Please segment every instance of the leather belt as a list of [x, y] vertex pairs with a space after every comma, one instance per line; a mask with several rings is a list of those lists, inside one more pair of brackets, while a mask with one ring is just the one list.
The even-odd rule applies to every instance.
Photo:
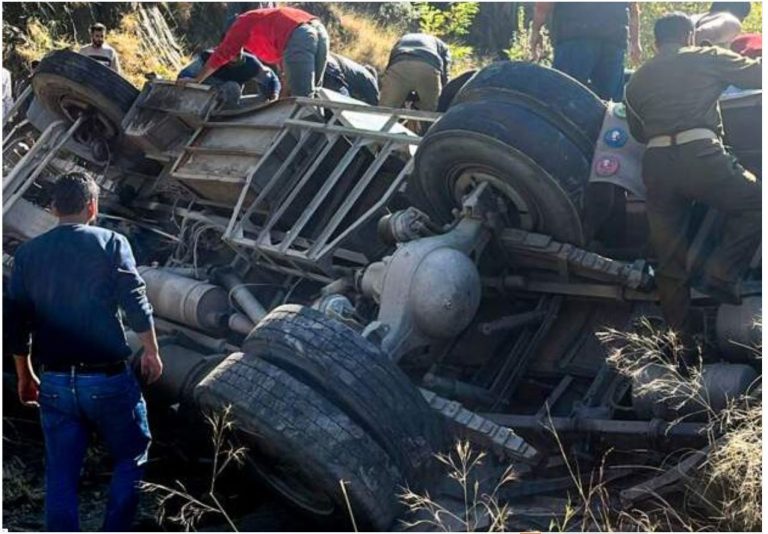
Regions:
[[62, 363], [44, 364], [41, 367], [41, 372], [53, 372], [71, 374], [103, 374], [108, 376], [120, 374], [128, 368], [127, 360], [120, 360], [122, 361], [103, 363], [70, 363], [66, 364]]
[[685, 130], [672, 135], [664, 135], [651, 138], [647, 145], [648, 148], [659, 147], [666, 147], [678, 145], [700, 140], [704, 140], [708, 139], [715, 140], [719, 140], [719, 136], [714, 132], [705, 128], [696, 128]]

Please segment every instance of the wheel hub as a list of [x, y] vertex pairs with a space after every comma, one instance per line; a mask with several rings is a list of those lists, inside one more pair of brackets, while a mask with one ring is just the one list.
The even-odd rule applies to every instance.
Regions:
[[502, 212], [505, 212], [508, 219], [509, 226], [533, 231], [538, 223], [534, 206], [529, 205], [520, 194], [502, 179], [484, 169], [466, 169], [461, 171], [453, 186], [453, 195], [456, 203], [460, 205], [465, 197], [474, 189], [482, 183], [488, 183], [496, 193], [501, 203], [500, 207]]
[[107, 161], [109, 158], [108, 141], [118, 135], [118, 130], [109, 118], [91, 105], [66, 95], [60, 99], [60, 107], [63, 113], [70, 121], [74, 122], [84, 115], [86, 119], [73, 135], [74, 140], [91, 148], [93, 155], [100, 161]]

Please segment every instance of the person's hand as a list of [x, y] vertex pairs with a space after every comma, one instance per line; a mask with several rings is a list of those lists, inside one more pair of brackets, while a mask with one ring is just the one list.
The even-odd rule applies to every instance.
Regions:
[[642, 60], [642, 48], [638, 40], [637, 42], [631, 43], [630, 48], [630, 57], [631, 63], [635, 66], [639, 65]]
[[20, 401], [23, 405], [31, 407], [38, 407], [39, 391], [39, 379], [33, 375], [19, 378], [18, 383], [18, 393]]
[[149, 384], [153, 383], [161, 376], [163, 369], [163, 365], [160, 356], [158, 352], [145, 352], [141, 359], [141, 371], [143, 379]]
[[529, 42], [529, 54], [532, 61], [537, 62], [541, 59], [542, 45], [542, 37], [540, 31], [531, 31]]

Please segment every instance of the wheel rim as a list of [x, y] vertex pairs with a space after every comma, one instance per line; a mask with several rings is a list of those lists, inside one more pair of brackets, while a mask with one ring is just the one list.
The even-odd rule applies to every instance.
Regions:
[[117, 136], [118, 131], [113, 125], [111, 120], [98, 110], [91, 105], [69, 96], [63, 96], [59, 102], [59, 106], [62, 112], [70, 121], [75, 122], [81, 115], [86, 114], [88, 117], [83, 127], [78, 130], [78, 135], [82, 138], [81, 142], [87, 143], [94, 139], [98, 138], [109, 139]]
[[449, 193], [453, 198], [457, 205], [462, 205], [462, 199], [483, 182], [488, 183], [495, 191], [501, 195], [496, 197], [501, 199], [504, 204], [503, 208], [507, 215], [507, 226], [532, 231], [537, 228], [540, 217], [539, 211], [534, 203], [528, 201], [513, 187], [506, 181], [496, 175], [493, 169], [482, 167], [475, 166], [471, 167], [461, 167], [449, 173], [447, 183], [450, 189]]
[[[335, 501], [322, 489], [316, 486], [309, 477], [294, 466], [284, 462], [276, 454], [268, 452], [262, 447], [257, 447], [259, 454], [265, 461], [257, 461], [251, 454], [247, 455], [246, 464], [251, 469], [277, 492], [300, 508], [317, 515], [328, 516], [336, 511]], [[254, 434], [240, 430], [252, 438], [247, 442], [252, 445], [260, 438]]]

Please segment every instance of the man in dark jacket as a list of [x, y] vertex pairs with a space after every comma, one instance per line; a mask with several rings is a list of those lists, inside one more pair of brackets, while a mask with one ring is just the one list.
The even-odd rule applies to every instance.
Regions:
[[436, 37], [421, 33], [405, 34], [395, 45], [390, 55], [388, 66], [382, 80], [380, 106], [398, 108], [403, 106], [409, 94], [414, 91], [418, 96], [418, 109], [429, 111], [436, 110], [440, 92], [447, 81], [451, 58], [448, 46], [441, 40]]
[[553, 67], [571, 76], [589, 87], [602, 99], [620, 101], [623, 93], [624, 65], [628, 36], [632, 61], [639, 62], [642, 52], [639, 39], [639, 8], [637, 3], [627, 2], [537, 2], [535, 8], [531, 31], [530, 45], [534, 61], [538, 61], [541, 51], [541, 28], [546, 22], [549, 26], [554, 49]]
[[734, 304], [740, 301], [740, 280], [761, 239], [761, 183], [749, 172], [745, 170], [723, 145], [723, 127], [718, 101], [723, 91], [731, 85], [744, 89], [760, 89], [762, 82], [761, 63], [722, 48], [693, 46], [694, 23], [686, 14], [672, 13], [659, 19], [654, 28], [657, 54], [633, 74], [626, 88], [627, 116], [632, 134], [637, 140], [647, 144], [642, 163], [643, 179], [647, 189], [647, 210], [651, 242], [658, 259], [656, 278], [663, 312], [671, 328], [679, 332], [685, 340], [689, 333], [690, 283], [686, 265], [688, 216], [693, 201], [715, 208], [727, 216], [720, 245], [707, 260], [701, 287], [706, 293]]
[[[79, 531], [77, 490], [79, 477], [92, 429], [97, 430], [115, 461], [103, 531], [130, 531], [138, 500], [138, 487], [148, 455], [150, 440], [146, 408], [137, 379], [126, 361], [132, 352], [127, 344], [118, 308], [122, 309], [126, 321], [142, 341], [141, 371], [148, 383], [156, 380], [163, 371], [150, 306], [127, 239], [120, 234], [90, 225], [98, 212], [98, 185], [90, 178], [77, 172], [60, 177], [53, 187], [53, 208], [60, 221], [59, 226], [21, 245], [16, 252], [9, 288], [10, 347], [18, 376], [18, 393], [22, 403], [39, 407], [45, 446], [45, 531]], [[39, 381], [32, 368], [32, 358], [39, 367]]]
[[[259, 93], [267, 102], [278, 98], [281, 88], [279, 79], [275, 73], [255, 56], [242, 50], [240, 55], [216, 71], [202, 83], [215, 86], [230, 82], [234, 82], [242, 89], [246, 83], [253, 80], [258, 85]], [[191, 79], [198, 75], [206, 62], [213, 52], [211, 48], [200, 53], [195, 61], [185, 67], [178, 75], [178, 79]]]
[[379, 99], [379, 90], [376, 70], [370, 65], [362, 65], [341, 55], [330, 53], [323, 81], [323, 87], [336, 91], [374, 106], [378, 105]]

